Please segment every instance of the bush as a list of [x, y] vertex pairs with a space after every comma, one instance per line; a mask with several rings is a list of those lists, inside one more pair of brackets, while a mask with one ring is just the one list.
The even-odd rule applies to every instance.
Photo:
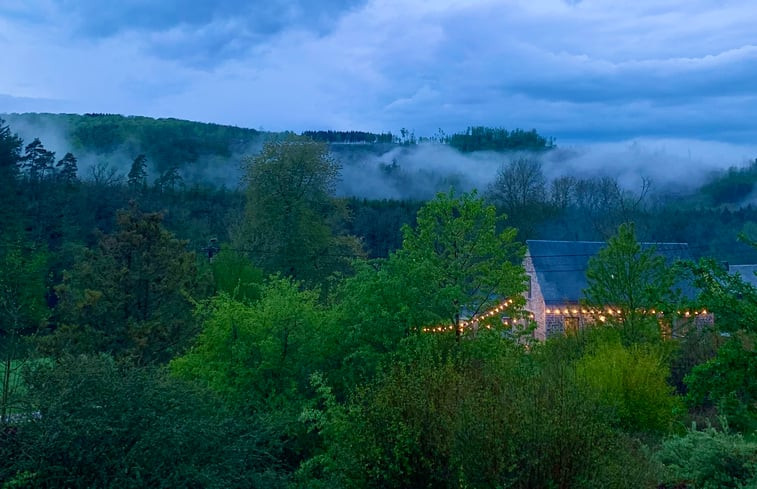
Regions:
[[281, 483], [275, 457], [264, 445], [265, 431], [260, 425], [243, 423], [229, 414], [205, 392], [167, 376], [155, 369], [122, 367], [107, 356], [66, 358], [56, 365], [38, 365], [25, 376], [30, 396], [29, 411], [38, 410], [38, 414], [33, 415], [3, 436], [14, 444], [14, 458], [0, 460], [0, 480], [31, 480], [33, 487], [275, 487]]
[[673, 388], [666, 383], [669, 372], [662, 354], [652, 346], [636, 345], [627, 348], [618, 342], [601, 344], [595, 351], [587, 354], [577, 361], [576, 368], [579, 383], [587, 388], [590, 396], [596, 403], [610, 410], [618, 427], [631, 432], [653, 432], [660, 433], [669, 432], [677, 413], [682, 412], [682, 403], [673, 393]]
[[754, 431], [757, 427], [757, 356], [757, 352], [754, 347], [755, 339], [753, 334], [739, 333], [726, 342], [719, 350], [716, 356], [710, 360], [693, 368], [692, 373], [684, 378], [688, 388], [687, 401], [691, 407], [707, 407], [711, 405], [717, 407], [719, 413], [727, 419], [731, 428], [746, 433]]
[[[406, 340], [404, 353], [387, 367], [384, 375], [358, 391], [347, 406], [327, 409], [323, 416], [310, 416], [327, 424], [322, 427], [328, 452], [318, 459], [319, 467], [309, 466], [309, 476], [319, 480], [323, 487], [405, 488], [410, 487], [444, 488], [617, 487], [651, 487], [656, 477], [651, 464], [638, 443], [615, 431], [595, 405], [585, 399], [569, 362], [558, 369], [544, 369], [546, 355], [527, 354], [519, 347], [497, 336], [484, 336], [456, 346], [424, 337]], [[302, 487], [314, 487], [313, 481], [305, 481]]]
[[666, 468], [662, 487], [689, 487], [693, 489], [708, 489], [757, 487], [757, 443], [747, 441], [739, 434], [728, 434], [710, 427], [702, 431], [690, 430], [685, 436], [672, 438], [665, 442], [656, 457]]

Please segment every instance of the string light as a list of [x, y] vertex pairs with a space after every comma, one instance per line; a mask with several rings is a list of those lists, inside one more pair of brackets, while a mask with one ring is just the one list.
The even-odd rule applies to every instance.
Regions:
[[[561, 315], [565, 316], [583, 314], [581, 315], [604, 316], [618, 316], [623, 317], [624, 313], [623, 309], [606, 306], [600, 309], [592, 308], [589, 309], [585, 308], [568, 308], [567, 306], [562, 308], [558, 307], [549, 308], [545, 308], [545, 314], [550, 315]], [[707, 308], [700, 310], [677, 310], [676, 315], [683, 317], [699, 316], [708, 314]], [[664, 316], [666, 312], [653, 309], [648, 310], [643, 308], [636, 311], [644, 315], [660, 316]]]
[[[477, 328], [479, 320], [485, 320], [494, 316], [506, 310], [506, 309], [514, 304], [514, 299], [506, 299], [506, 300], [491, 308], [479, 314], [473, 316], [467, 320], [460, 321], [458, 326], [461, 332], [469, 328]], [[425, 327], [420, 330], [425, 333], [442, 332], [447, 330], [454, 331], [455, 327], [454, 325], [444, 326], [437, 325], [432, 327]], [[492, 329], [491, 325], [486, 325], [486, 329]], [[531, 314], [531, 320], [535, 317]], [[505, 320], [503, 324], [508, 324]]]
[[[544, 312], [548, 315], [561, 315], [565, 316], [582, 314], [594, 316], [601, 322], [606, 322], [609, 316], [623, 318], [623, 310], [609, 306], [599, 309], [570, 307], [566, 306], [561, 307], [547, 307]], [[458, 327], [460, 332], [479, 327], [479, 321], [483, 321], [501, 313], [514, 304], [513, 299], [508, 299], [495, 306], [466, 320], [460, 321]], [[430, 327], [425, 327], [420, 330], [425, 333], [438, 333], [455, 330], [455, 325], [438, 325]], [[677, 315], [687, 318], [706, 315], [709, 313], [706, 309], [700, 310], [676, 310]], [[665, 315], [664, 311], [660, 311], [654, 309], [638, 309], [641, 314], [661, 317]], [[502, 318], [502, 324], [506, 326], [515, 325], [515, 320]], [[534, 320], [536, 315], [532, 312], [526, 311], [529, 319]], [[493, 326], [486, 324], [485, 328], [491, 330]]]

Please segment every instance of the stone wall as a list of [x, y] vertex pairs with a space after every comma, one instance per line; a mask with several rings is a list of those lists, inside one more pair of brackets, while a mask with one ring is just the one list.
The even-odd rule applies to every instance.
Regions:
[[534, 337], [539, 340], [545, 340], [547, 336], [546, 322], [545, 317], [545, 302], [537, 279], [534, 272], [534, 266], [529, 252], [527, 252], [524, 261], [524, 266], [527, 275], [530, 281], [530, 286], [525, 295], [526, 301], [525, 310], [533, 314], [537, 326], [534, 332]]

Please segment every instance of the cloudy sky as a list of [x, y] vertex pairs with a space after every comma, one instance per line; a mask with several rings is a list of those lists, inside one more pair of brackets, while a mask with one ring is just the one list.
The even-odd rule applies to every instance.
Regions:
[[102, 112], [183, 118], [274, 130], [335, 129], [392, 130], [407, 126], [420, 135], [457, 131], [471, 125], [533, 128], [560, 141], [618, 141], [644, 137], [708, 140], [737, 144], [753, 143], [757, 122], [757, 7], [752, 0], [316, 0], [118, 0], [1, 0], [0, 5], [0, 112]]

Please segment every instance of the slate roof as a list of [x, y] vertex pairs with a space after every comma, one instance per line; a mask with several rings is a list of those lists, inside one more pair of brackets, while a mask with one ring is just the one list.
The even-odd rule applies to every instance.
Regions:
[[[586, 275], [589, 259], [601, 249], [606, 246], [606, 242], [576, 241], [527, 240], [526, 244], [533, 263], [534, 270], [526, 271], [536, 275], [545, 303], [549, 305], [572, 303], [578, 303], [583, 297], [583, 290], [588, 287]], [[657, 252], [664, 256], [670, 264], [678, 259], [691, 259], [688, 243], [641, 243], [642, 248], [656, 247]], [[687, 296], [694, 296], [694, 291], [689, 287], [683, 287], [679, 286]]]
[[751, 265], [729, 265], [729, 272], [732, 274], [736, 274], [740, 275], [741, 279], [745, 282], [757, 288], [757, 275], [754, 273], [757, 272], [757, 265]]

